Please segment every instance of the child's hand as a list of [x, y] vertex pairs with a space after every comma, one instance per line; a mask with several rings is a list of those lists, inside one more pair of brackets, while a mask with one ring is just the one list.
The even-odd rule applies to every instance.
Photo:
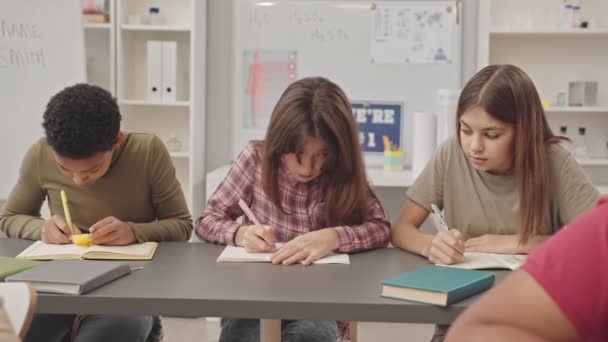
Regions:
[[453, 264], [463, 261], [463, 254], [465, 247], [465, 242], [461, 233], [457, 229], [452, 229], [447, 232], [440, 232], [436, 234], [428, 248], [426, 254], [427, 258], [434, 264], [442, 264], [446, 265]]
[[278, 251], [274, 253], [271, 259], [273, 264], [281, 264], [288, 265], [299, 262], [304, 265], [310, 265], [315, 261], [326, 256], [331, 252], [339, 247], [339, 241], [336, 231], [330, 228], [320, 230], [307, 233], [297, 237], [283, 245]]
[[[61, 215], [53, 215], [49, 220], [45, 222], [41, 230], [41, 238], [43, 242], [51, 244], [66, 244], [71, 243], [71, 239], [72, 233], [66, 223], [64, 219]], [[75, 227], [74, 228], [74, 233], [79, 234], [82, 232]]]
[[514, 254], [518, 253], [519, 235], [508, 235], [486, 234], [477, 237], [468, 239], [465, 244], [465, 250], [468, 252], [484, 252], [489, 253], [510, 254]]
[[126, 245], [138, 242], [131, 227], [126, 223], [114, 217], [106, 217], [90, 227], [89, 231], [92, 244], [103, 245]]
[[270, 252], [275, 250], [275, 245], [274, 228], [270, 226], [258, 225], [253, 225], [251, 226], [241, 226], [237, 231], [235, 238], [235, 245], [244, 247], [247, 252]]

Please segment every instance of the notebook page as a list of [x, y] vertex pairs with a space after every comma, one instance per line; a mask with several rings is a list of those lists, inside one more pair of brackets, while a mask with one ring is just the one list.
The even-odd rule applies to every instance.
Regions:
[[525, 261], [526, 255], [513, 255], [489, 253], [469, 252], [464, 252], [464, 261], [460, 263], [451, 265], [441, 265], [444, 266], [468, 269], [509, 269], [514, 270], [519, 268], [523, 263]]
[[145, 256], [149, 255], [154, 248], [156, 248], [157, 242], [145, 242], [140, 244], [135, 244], [124, 246], [110, 246], [94, 245], [89, 247], [86, 254], [93, 254], [98, 255], [102, 254], [109, 255], [116, 254], [116, 255], [139, 256]]
[[87, 250], [87, 247], [83, 247], [72, 244], [66, 244], [62, 245], [54, 244], [48, 244], [41, 241], [37, 241], [22, 252], [16, 257], [21, 258], [36, 259], [41, 260], [63, 258], [74, 258], [72, 259], [80, 258], [81, 254]]
[[[251, 253], [246, 251], [244, 247], [234, 246], [227, 245], [218, 258], [216, 262], [270, 262], [273, 253]], [[315, 264], [350, 264], [349, 255], [341, 253], [339, 254], [332, 254], [316, 261]], [[277, 248], [281, 248], [284, 243], [277, 243]]]

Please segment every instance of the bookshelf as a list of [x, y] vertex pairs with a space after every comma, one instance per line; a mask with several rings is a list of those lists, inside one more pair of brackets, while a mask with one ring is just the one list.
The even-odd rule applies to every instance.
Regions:
[[[181, 148], [170, 153], [190, 209], [195, 214], [204, 206], [204, 189], [205, 124], [206, 20], [207, 2], [203, 0], [110, 0], [110, 21], [106, 23], [83, 23], [87, 56], [87, 81], [110, 90], [118, 101], [123, 116], [122, 129], [129, 132], [146, 132], [156, 134], [166, 143], [169, 139], [176, 138], [181, 142]], [[176, 42], [174, 100], [150, 99], [147, 94], [148, 80], [148, 59], [147, 43], [152, 40]], [[159, 8], [159, 15], [153, 24], [147, 20], [150, 7]], [[139, 22], [133, 24], [134, 18]]]
[[[581, 2], [580, 20], [589, 22], [589, 28], [577, 28], [567, 27], [567, 14], [562, 1], [544, 0], [533, 1], [517, 0], [504, 1], [492, 0], [479, 2], [478, 69], [490, 64], [515, 64], [528, 73], [534, 82], [542, 99], [551, 104], [545, 110], [550, 125], [556, 135], [560, 133], [560, 127], [566, 127], [566, 135], [575, 141], [580, 127], [585, 127], [589, 156], [585, 158], [577, 158], [595, 184], [603, 189], [608, 188], [608, 120], [608, 70], [605, 66], [605, 62], [608, 58], [608, 2], [601, 0], [586, 0]], [[565, 92], [567, 97], [568, 85], [569, 81], [594, 81], [598, 83], [597, 100], [595, 106], [556, 106], [558, 92]]]
[[83, 20], [84, 35], [85, 43], [86, 66], [87, 82], [97, 85], [115, 94], [116, 92], [115, 76], [116, 72], [115, 57], [115, 35], [114, 14], [116, 0], [109, 0], [109, 22], [105, 23], [89, 23]]

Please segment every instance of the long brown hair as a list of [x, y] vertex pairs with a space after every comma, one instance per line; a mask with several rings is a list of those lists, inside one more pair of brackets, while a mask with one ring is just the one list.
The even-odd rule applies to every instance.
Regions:
[[[460, 96], [457, 109], [456, 126], [460, 133], [460, 118], [465, 111], [478, 106], [482, 108], [491, 116], [503, 122], [513, 125], [515, 134], [513, 164], [519, 195], [520, 229], [520, 243], [526, 243], [530, 237], [540, 234], [544, 231], [548, 223], [549, 198], [548, 194], [549, 184], [549, 159], [547, 151], [548, 145], [559, 142], [562, 138], [554, 135], [547, 122], [538, 92], [532, 81], [524, 71], [513, 65], [491, 65], [484, 68], [474, 75], [465, 86]], [[459, 143], [461, 135], [457, 134]]]
[[319, 77], [312, 77], [299, 80], [289, 85], [280, 98], [273, 111], [264, 141], [257, 144], [262, 162], [262, 188], [271, 201], [283, 212], [278, 182], [282, 155], [302, 151], [305, 140], [310, 137], [321, 139], [328, 146], [329, 152], [322, 171], [325, 208], [324, 224], [330, 226], [360, 224], [363, 220], [369, 194], [373, 195], [367, 182], [357, 129], [353, 116], [350, 102], [340, 87], [327, 79]]

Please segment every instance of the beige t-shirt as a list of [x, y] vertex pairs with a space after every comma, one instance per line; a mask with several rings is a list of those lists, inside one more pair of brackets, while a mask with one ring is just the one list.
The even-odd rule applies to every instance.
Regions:
[[[519, 197], [515, 175], [495, 175], [476, 170], [467, 159], [456, 138], [452, 138], [441, 145], [407, 193], [410, 199], [430, 211], [430, 204], [434, 203], [443, 208], [446, 221], [449, 227], [459, 230], [467, 238], [488, 234], [517, 234], [520, 230]], [[576, 217], [593, 206], [600, 196], [599, 192], [593, 186], [585, 173], [568, 151], [558, 144], [550, 144], [547, 149], [550, 163], [549, 204], [549, 225], [542, 234], [551, 234]]]

